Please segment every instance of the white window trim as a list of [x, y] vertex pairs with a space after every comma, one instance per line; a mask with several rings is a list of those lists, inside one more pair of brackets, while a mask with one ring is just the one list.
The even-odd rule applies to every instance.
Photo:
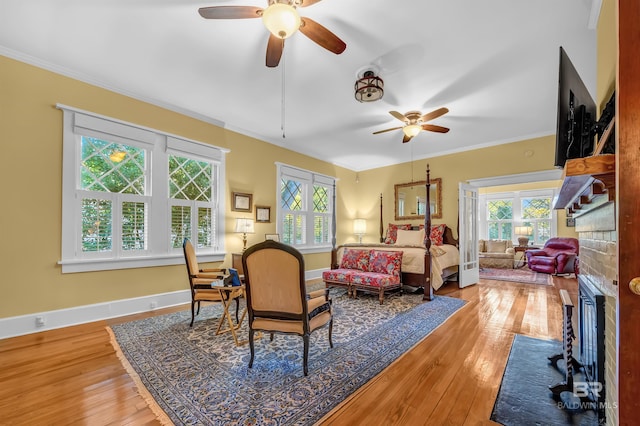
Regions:
[[[513, 217], [512, 222], [514, 227], [522, 224], [521, 200], [524, 198], [544, 198], [549, 197], [551, 200], [551, 221], [550, 232], [552, 236], [557, 234], [557, 212], [553, 208], [553, 201], [557, 193], [556, 188], [542, 189], [519, 191], [497, 193], [481, 194], [479, 197], [479, 233], [487, 239], [488, 229], [487, 225], [488, 221], [486, 213], [487, 209], [487, 201], [494, 200], [509, 199], [513, 201]], [[517, 234], [511, 237], [515, 239], [514, 243], [517, 243]]]
[[[217, 198], [211, 207], [217, 210], [216, 237], [219, 246], [198, 252], [199, 259], [204, 262], [223, 261], [225, 254], [225, 198], [224, 194], [225, 158], [229, 150], [120, 120], [60, 104], [56, 104], [56, 108], [63, 110], [63, 160], [62, 183], [62, 258], [58, 262], [62, 267], [62, 273], [68, 273], [148, 267], [180, 264], [184, 262], [184, 256], [181, 249], [173, 249], [167, 236], [170, 223], [170, 212], [168, 194], [167, 158], [169, 154], [213, 162], [217, 171], [215, 191]], [[79, 212], [75, 198], [78, 179], [78, 163], [80, 154], [77, 145], [78, 132], [85, 136], [106, 137], [111, 141], [143, 146], [149, 150], [152, 173], [149, 184], [153, 191], [149, 205], [149, 214], [153, 216], [153, 220], [149, 221], [149, 234], [148, 249], [144, 255], [114, 258], [110, 257], [96, 258], [76, 256], [76, 241], [79, 230], [77, 216]]]
[[[306, 191], [309, 191], [315, 182], [325, 185], [331, 188], [331, 195], [329, 201], [331, 224], [330, 237], [335, 226], [333, 211], [335, 211], [334, 201], [336, 197], [335, 193], [336, 189], [337, 178], [278, 162], [276, 162], [277, 171], [276, 176], [276, 204], [277, 232], [282, 235], [282, 222], [284, 213], [281, 204], [281, 180], [283, 175], [293, 176], [310, 184]], [[304, 254], [321, 253], [331, 252], [332, 248], [332, 243], [318, 244], [308, 243], [314, 241], [313, 228], [313, 221], [307, 221], [307, 243], [303, 245], [291, 245]], [[313, 217], [312, 207], [310, 204], [309, 211]], [[305, 197], [313, 198], [311, 194], [305, 194]]]

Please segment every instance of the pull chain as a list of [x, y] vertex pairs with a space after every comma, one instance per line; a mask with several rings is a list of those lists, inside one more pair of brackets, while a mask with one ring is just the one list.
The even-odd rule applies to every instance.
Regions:
[[[286, 55], [284, 51], [283, 51], [281, 64], [282, 68], [281, 99], [281, 122], [282, 138], [285, 139], [285, 98], [286, 94], [285, 89], [285, 73], [286, 65], [285, 61]], [[282, 42], [284, 43], [284, 39]]]

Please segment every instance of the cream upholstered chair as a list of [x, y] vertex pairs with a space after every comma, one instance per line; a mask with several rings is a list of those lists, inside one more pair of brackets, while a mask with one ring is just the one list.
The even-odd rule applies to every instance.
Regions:
[[302, 336], [304, 345], [303, 362], [304, 375], [308, 375], [308, 358], [310, 333], [328, 324], [328, 338], [330, 347], [333, 348], [332, 337], [333, 316], [327, 288], [306, 295], [304, 262], [302, 254], [291, 246], [275, 241], [268, 240], [248, 248], [243, 254], [242, 260], [245, 278], [247, 305], [249, 320], [249, 341], [251, 354], [249, 368], [253, 365], [255, 352], [254, 347], [254, 337], [256, 330], [270, 333], [272, 341], [274, 333], [293, 334]]
[[[193, 245], [187, 237], [183, 242], [183, 249], [189, 280], [191, 292], [191, 320], [190, 327], [193, 326], [195, 315], [199, 314], [201, 302], [222, 302], [222, 292], [211, 288], [211, 283], [224, 278], [226, 270], [217, 268], [207, 269], [200, 268], [197, 259]], [[238, 323], [239, 303], [240, 291], [233, 293], [227, 293], [236, 300], [236, 323]], [[194, 311], [197, 304], [197, 312]]]

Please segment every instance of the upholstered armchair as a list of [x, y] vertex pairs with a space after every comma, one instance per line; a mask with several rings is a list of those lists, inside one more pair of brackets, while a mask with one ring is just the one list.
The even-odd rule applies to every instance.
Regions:
[[526, 250], [527, 264], [532, 271], [540, 272], [557, 275], [558, 274], [578, 273], [579, 242], [576, 238], [564, 237], [555, 237], [548, 240], [542, 249]]
[[515, 251], [511, 240], [479, 240], [479, 264], [480, 268], [494, 268], [511, 269], [514, 267]]
[[270, 239], [249, 248], [243, 253], [242, 260], [245, 276], [247, 307], [249, 318], [249, 335], [250, 353], [249, 368], [253, 366], [255, 352], [254, 347], [254, 336], [257, 331], [262, 331], [270, 334], [272, 341], [275, 333], [284, 334], [295, 334], [303, 337], [303, 370], [305, 377], [308, 373], [308, 359], [310, 335], [313, 331], [328, 326], [328, 345], [333, 348], [332, 337], [333, 316], [327, 288], [306, 294], [304, 259], [302, 253], [290, 246]]

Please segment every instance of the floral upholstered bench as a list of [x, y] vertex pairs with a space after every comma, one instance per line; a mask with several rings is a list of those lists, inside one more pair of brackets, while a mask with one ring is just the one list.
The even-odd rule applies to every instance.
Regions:
[[326, 287], [346, 286], [349, 297], [357, 297], [357, 290], [378, 292], [380, 304], [383, 304], [385, 292], [398, 289], [402, 292], [401, 272], [403, 251], [389, 251], [361, 249], [345, 249], [338, 268], [323, 272], [323, 277]]

